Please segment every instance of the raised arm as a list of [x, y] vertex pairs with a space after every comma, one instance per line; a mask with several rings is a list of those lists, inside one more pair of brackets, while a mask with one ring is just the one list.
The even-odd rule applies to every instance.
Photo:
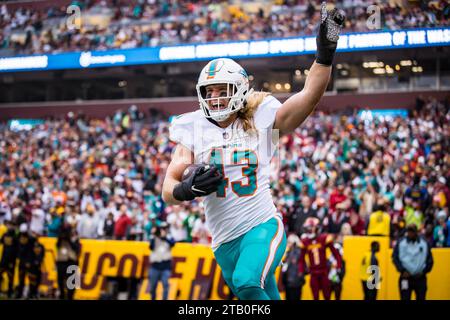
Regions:
[[301, 92], [295, 94], [285, 101], [278, 111], [275, 118], [274, 129], [280, 130], [280, 135], [287, 134], [294, 130], [303, 123], [308, 116], [312, 113], [325, 91], [329, 81], [331, 73], [331, 67], [339, 36], [339, 33], [343, 25], [345, 18], [344, 13], [335, 9], [327, 12], [325, 3], [322, 3], [321, 14], [321, 22], [318, 34], [316, 40], [317, 45], [316, 60], [311, 67], [306, 80], [305, 85]]
[[315, 62], [314, 62], [307, 77], [304, 88], [300, 92], [295, 94], [285, 101], [278, 111], [276, 115], [274, 128], [280, 130], [281, 135], [290, 133], [303, 123], [306, 118], [312, 113], [325, 91], [329, 81], [331, 73], [331, 66], [321, 65]]

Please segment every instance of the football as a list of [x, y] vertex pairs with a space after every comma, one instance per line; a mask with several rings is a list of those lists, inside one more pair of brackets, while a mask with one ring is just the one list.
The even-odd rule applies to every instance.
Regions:
[[182, 180], [185, 180], [189, 178], [195, 171], [198, 167], [204, 167], [204, 170], [208, 170], [210, 166], [209, 165], [199, 164], [191, 164], [193, 165], [189, 165], [184, 171], [182, 176]]

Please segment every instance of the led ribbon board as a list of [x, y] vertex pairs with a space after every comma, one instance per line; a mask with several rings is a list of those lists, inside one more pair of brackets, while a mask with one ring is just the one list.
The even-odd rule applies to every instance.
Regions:
[[[30, 71], [39, 70], [76, 69], [149, 64], [198, 61], [207, 60], [219, 57], [228, 57], [240, 59], [247, 58], [263, 58], [267, 57], [312, 54], [316, 52], [316, 42], [314, 36], [246, 41], [240, 41], [202, 44], [186, 44], [173, 46], [153, 47], [130, 49], [63, 53], [57, 54], [46, 54], [12, 57], [0, 57], [0, 72]], [[339, 39], [337, 51], [344, 52], [376, 50], [388, 50], [402, 48], [443, 46], [450, 45], [450, 27], [440, 28], [415, 29], [342, 34]]]

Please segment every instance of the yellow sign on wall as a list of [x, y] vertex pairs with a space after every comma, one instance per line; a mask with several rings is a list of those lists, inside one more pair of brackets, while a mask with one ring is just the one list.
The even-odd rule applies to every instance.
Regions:
[[[75, 295], [75, 299], [98, 299], [107, 289], [107, 277], [139, 278], [138, 299], [150, 299], [150, 288], [148, 280], [148, 275], [150, 248], [148, 242], [101, 240], [86, 240], [81, 240], [82, 249], [79, 262], [80, 278], [80, 286]], [[220, 269], [215, 260], [211, 249], [208, 246], [184, 243], [177, 243], [173, 250], [172, 276], [170, 280], [169, 299], [229, 299], [229, 290], [221, 274]], [[346, 265], [346, 273], [343, 283], [342, 299], [352, 299], [359, 300], [363, 298], [363, 293], [360, 275], [361, 262], [364, 255], [370, 248], [370, 244], [373, 240], [380, 242], [380, 250], [377, 256], [379, 263], [381, 281], [378, 299], [383, 300], [399, 299], [398, 280], [399, 275], [392, 262], [392, 251], [389, 247], [389, 239], [384, 237], [347, 237], [344, 241], [344, 258]], [[434, 266], [428, 277], [427, 299], [450, 299], [450, 249], [433, 249]], [[55, 263], [56, 251], [56, 238], [41, 238], [40, 240], [46, 251], [43, 267], [43, 272], [40, 290], [46, 292], [57, 288], [57, 276]], [[302, 291], [302, 299], [309, 300], [312, 296], [307, 275], [305, 285]], [[283, 288], [280, 277], [280, 267], [276, 273], [282, 298], [284, 298]], [[158, 287], [157, 297], [162, 297], [162, 288]]]

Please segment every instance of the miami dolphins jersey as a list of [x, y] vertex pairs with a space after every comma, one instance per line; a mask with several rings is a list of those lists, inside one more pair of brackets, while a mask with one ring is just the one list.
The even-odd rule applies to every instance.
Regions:
[[254, 117], [255, 130], [244, 131], [240, 118], [226, 128], [222, 128], [207, 119], [201, 110], [184, 114], [174, 119], [170, 128], [170, 139], [183, 145], [193, 152], [195, 163], [215, 164], [224, 177], [223, 181], [216, 192], [204, 197], [205, 212], [207, 225], [212, 235], [212, 247], [214, 251], [219, 245], [230, 241], [240, 236], [256, 226], [267, 221], [276, 215], [276, 209], [273, 203], [269, 185], [270, 162], [275, 152], [277, 143], [277, 132], [272, 129], [277, 111], [281, 104], [274, 96], [266, 96], [255, 112]]

